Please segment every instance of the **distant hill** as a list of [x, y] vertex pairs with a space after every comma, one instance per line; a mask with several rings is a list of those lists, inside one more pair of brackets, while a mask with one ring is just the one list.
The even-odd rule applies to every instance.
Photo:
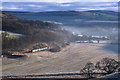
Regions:
[[[9, 12], [12, 14], [20, 18], [22, 18], [31, 19], [36, 20], [34, 19], [39, 20], [37, 19], [41, 20], [39, 19], [43, 20], [41, 19], [46, 20], [50, 20], [63, 22], [65, 23], [67, 22], [64, 22], [66, 20], [66, 21], [70, 19], [72, 19], [72, 21], [75, 19], [80, 19], [84, 21], [91, 20], [103, 20], [107, 21], [105, 20], [110, 21], [116, 21], [117, 19], [118, 13], [116, 12], [110, 11], [96, 10], [94, 11], [56, 11], [42, 12]], [[64, 21], [61, 21], [59, 20], [65, 20]]]
[[117, 29], [118, 25], [118, 13], [113, 11], [99, 10], [93, 10], [91, 11], [56, 11], [40, 12], [9, 12], [12, 14], [15, 16], [16, 16], [23, 19], [36, 20], [52, 21], [55, 22], [62, 23], [61, 27], [62, 27], [68, 30], [79, 33], [79, 34], [83, 33], [81, 34], [90, 35], [107, 35], [116, 34]]
[[8, 31], [16, 33], [25, 34], [33, 33], [40, 30], [40, 29], [44, 29], [53, 30], [59, 27], [56, 26], [56, 25], [46, 22], [40, 20], [32, 21], [34, 20], [29, 20], [21, 19], [7, 12], [2, 12], [2, 22], [3, 26], [2, 24], [2, 30], [7, 31]]

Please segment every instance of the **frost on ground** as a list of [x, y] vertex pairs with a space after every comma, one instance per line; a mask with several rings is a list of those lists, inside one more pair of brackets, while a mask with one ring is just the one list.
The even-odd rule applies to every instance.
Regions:
[[[3, 58], [3, 75], [18, 75], [39, 74], [56, 73], [73, 72], [79, 72], [81, 68], [83, 68], [87, 62], [91, 62], [95, 63], [105, 57], [108, 57], [116, 59], [118, 58], [118, 54], [114, 51], [112, 51], [108, 49], [110, 47], [107, 47], [107, 49], [104, 48], [107, 44], [85, 43], [71, 43], [71, 45], [67, 47], [63, 50], [59, 52], [55, 53], [45, 52], [39, 52], [32, 54], [28, 54], [28, 56], [27, 58], [11, 59]], [[111, 46], [114, 44], [109, 44]]]

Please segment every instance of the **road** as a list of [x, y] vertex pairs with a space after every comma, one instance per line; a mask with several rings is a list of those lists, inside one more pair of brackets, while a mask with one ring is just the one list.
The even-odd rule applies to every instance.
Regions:
[[32, 54], [28, 54], [29, 57], [25, 58], [15, 59], [10, 59], [4, 58], [3, 61], [3, 75], [30, 75], [34, 74], [38, 75], [56, 73], [62, 73], [79, 72], [81, 68], [83, 68], [87, 62], [91, 62], [95, 63], [105, 57], [110, 57], [116, 59], [118, 58], [118, 55], [114, 52], [103, 49], [102, 48], [107, 44], [102, 44], [86, 43], [73, 43], [71, 44], [63, 50], [59, 52], [54, 53], [46, 52], [39, 52]]

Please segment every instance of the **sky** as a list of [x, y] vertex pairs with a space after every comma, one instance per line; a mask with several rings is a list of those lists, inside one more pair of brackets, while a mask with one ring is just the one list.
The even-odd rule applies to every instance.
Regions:
[[71, 11], [69, 10], [76, 11], [80, 11], [95, 10], [103, 10], [116, 11], [117, 13], [118, 9], [118, 0], [93, 0], [89, 1], [91, 0], [35, 0], [37, 1], [33, 0], [2, 0], [2, 6], [0, 6], [0, 8], [4, 11], [21, 11], [36, 12], [51, 11]]
[[118, 2], [120, 0], [0, 0], [3, 2], [55, 2], [60, 3], [73, 2]]

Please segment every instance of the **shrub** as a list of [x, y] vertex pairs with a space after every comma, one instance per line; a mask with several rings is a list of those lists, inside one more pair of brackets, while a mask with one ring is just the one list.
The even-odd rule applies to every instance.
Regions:
[[92, 78], [93, 77], [93, 73], [95, 69], [94, 64], [90, 62], [88, 62], [83, 69], [82, 68], [80, 72], [86, 75], [87, 78]]
[[97, 62], [95, 67], [97, 68], [95, 69], [98, 69], [107, 73], [107, 74], [111, 74], [111, 73], [115, 72], [118, 67], [118, 62], [116, 60], [109, 58], [103, 58], [101, 61]]
[[61, 48], [58, 46], [55, 47], [50, 49], [51, 52], [57, 52], [61, 51]]

